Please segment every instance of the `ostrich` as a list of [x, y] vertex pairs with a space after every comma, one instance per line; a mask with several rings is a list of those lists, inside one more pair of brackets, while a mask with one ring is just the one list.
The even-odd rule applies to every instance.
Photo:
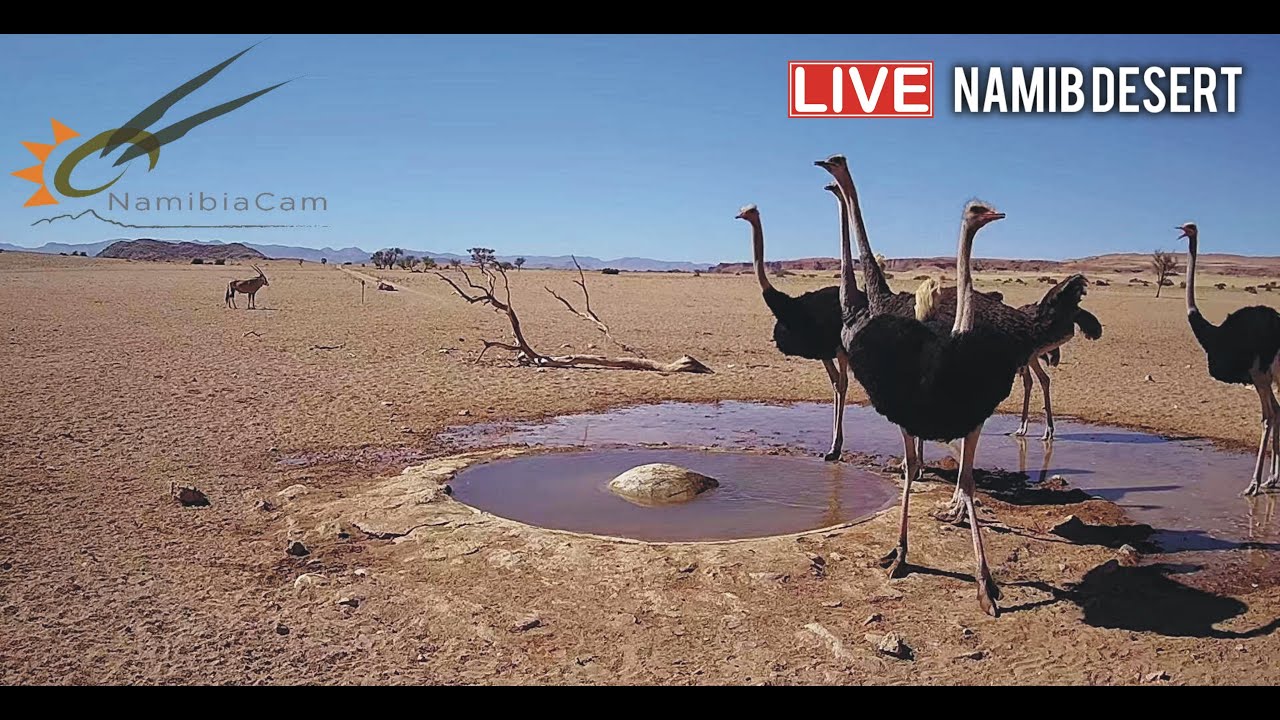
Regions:
[[[1102, 332], [1102, 325], [1094, 315], [1083, 308], [1079, 308], [1073, 323], [1058, 328], [1058, 336], [1046, 339], [1047, 344], [1018, 371], [1023, 383], [1024, 394], [1020, 427], [1012, 435], [1019, 437], [1026, 436], [1028, 428], [1029, 408], [1033, 373], [1039, 382], [1045, 400], [1046, 428], [1041, 440], [1052, 440], [1055, 433], [1050, 392], [1050, 379], [1043, 366], [1057, 367], [1060, 361], [1061, 346], [1075, 337], [1076, 327], [1090, 340], [1100, 339]], [[941, 291], [937, 280], [930, 278], [923, 281], [916, 292], [916, 306], [915, 315], [918, 320], [925, 321], [930, 317], [938, 301]], [[1062, 292], [1065, 285], [1074, 282], [1073, 278], [1067, 278], [1049, 291], [1041, 301], [1027, 304], [1016, 309], [1034, 318], [1042, 303]], [[996, 300], [1003, 300], [1003, 294], [989, 291], [988, 296]]]
[[[823, 456], [826, 461], [839, 461], [843, 443], [843, 416], [848, 383], [848, 360], [840, 346], [841, 312], [841, 286], [830, 286], [792, 297], [774, 288], [768, 278], [765, 270], [763, 229], [758, 208], [754, 205], [746, 205], [736, 217], [747, 221], [752, 229], [754, 269], [766, 304], [776, 319], [773, 331], [774, 344], [784, 355], [822, 361], [833, 389], [833, 432], [831, 449]], [[857, 289], [855, 280], [850, 283], [851, 302], [854, 307], [866, 309], [866, 297]], [[848, 219], [841, 202], [841, 222], [847, 234]], [[838, 187], [828, 186], [828, 190], [839, 195]]]
[[[1060, 361], [1061, 346], [1074, 338], [1077, 326], [1088, 340], [1098, 340], [1102, 334], [1102, 325], [1094, 315], [1085, 309], [1079, 308], [1073, 324], [1064, 328], [1061, 337], [1053, 339], [1050, 346], [1044, 348], [1025, 366], [1019, 370], [1023, 383], [1024, 396], [1020, 428], [1012, 434], [1019, 437], [1026, 436], [1028, 429], [1029, 406], [1032, 384], [1032, 373], [1039, 383], [1044, 399], [1046, 426], [1042, 440], [1052, 440], [1055, 432], [1050, 392], [1050, 379], [1043, 366], [1057, 367]], [[1024, 305], [1017, 309], [1022, 312], [1034, 317], [1039, 309], [1041, 302]], [[1061, 282], [1046, 294], [1046, 299], [1060, 290]], [[1070, 278], [1062, 282], [1070, 282]]]
[[[1006, 216], [977, 200], [966, 204], [962, 219], [958, 253], [956, 307], [950, 314], [942, 302], [926, 322], [915, 319], [915, 297], [909, 294], [910, 308], [887, 289], [868, 240], [855, 188], [842, 155], [815, 162], [835, 177], [850, 207], [864, 270], [868, 311], [857, 315], [846, 306], [842, 341], [854, 373], [876, 410], [902, 430], [906, 459], [898, 546], [882, 560], [892, 578], [906, 574], [908, 506], [915, 465], [915, 437], [945, 441], [961, 438], [961, 461], [958, 475], [963, 502], [968, 514], [977, 564], [978, 603], [985, 612], [998, 616], [998, 589], [987, 566], [977, 517], [973, 510], [974, 458], [983, 423], [1010, 392], [1015, 374], [1062, 324], [1072, 322], [1087, 281], [1081, 276], [1044, 301], [1034, 317], [973, 291], [970, 261], [974, 238], [981, 228]], [[842, 267], [852, 264], [851, 248], [842, 241]], [[948, 313], [954, 318], [946, 327]]]
[[1177, 227], [1188, 241], [1188, 263], [1186, 281], [1186, 300], [1188, 320], [1195, 337], [1206, 353], [1210, 375], [1220, 382], [1253, 386], [1260, 398], [1263, 426], [1255, 468], [1249, 484], [1242, 493], [1247, 496], [1256, 495], [1262, 487], [1268, 443], [1271, 447], [1272, 467], [1265, 487], [1275, 487], [1280, 480], [1280, 410], [1272, 386], [1280, 382], [1280, 313], [1268, 306], [1248, 306], [1230, 313], [1220, 325], [1215, 326], [1204, 318], [1197, 306], [1195, 298], [1195, 278], [1198, 244], [1198, 229], [1195, 223], [1189, 222]]

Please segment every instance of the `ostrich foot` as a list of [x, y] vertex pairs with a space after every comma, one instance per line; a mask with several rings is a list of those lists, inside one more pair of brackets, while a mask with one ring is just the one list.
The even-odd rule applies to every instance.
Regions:
[[1000, 592], [998, 587], [988, 572], [983, 572], [978, 581], [978, 601], [980, 606], [984, 612], [993, 617], [999, 617], [999, 609], [996, 602], [1000, 597]]
[[1247, 486], [1245, 490], [1240, 493], [1242, 496], [1249, 497], [1256, 496], [1260, 490], [1260, 485], [1259, 481], [1255, 479]]
[[953, 497], [947, 507], [933, 516], [937, 519], [953, 525], [962, 526], [966, 523], [968, 514], [966, 506], [960, 498], [958, 492]]
[[905, 546], [899, 545], [879, 560], [879, 565], [883, 568], [887, 569], [887, 576], [891, 578], [899, 578], [907, 576], [906, 550]]
[[1028, 430], [1027, 424], [1024, 423], [1016, 430], [1012, 434], [1013, 436], [1018, 437], [1026, 437]]
[[837, 462], [841, 460], [842, 450], [839, 448], [832, 448], [831, 450], [823, 455], [824, 461], [831, 462]]
[[1280, 474], [1273, 474], [1261, 487], [1264, 489], [1273, 489], [1280, 486]]
[[1053, 426], [1048, 426], [1045, 431], [1041, 438], [1042, 440], [1046, 441], [1050, 441], [1054, 439], [1055, 433]]

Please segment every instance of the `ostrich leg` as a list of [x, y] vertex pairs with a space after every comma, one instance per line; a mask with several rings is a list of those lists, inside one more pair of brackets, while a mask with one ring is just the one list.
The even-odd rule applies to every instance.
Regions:
[[848, 360], [844, 352], [840, 350], [837, 354], [837, 364], [830, 360], [824, 360], [824, 365], [831, 380], [833, 392], [833, 432], [832, 445], [830, 451], [824, 455], [824, 460], [834, 462], [840, 459], [843, 442], [843, 420], [848, 382]]
[[1243, 495], [1250, 496], [1257, 494], [1261, 487], [1267, 451], [1275, 426], [1276, 414], [1276, 401], [1271, 391], [1269, 379], [1257, 374], [1253, 380], [1260, 399], [1262, 410], [1263, 428], [1253, 475], [1249, 484], [1243, 492]]
[[1019, 369], [1019, 374], [1023, 381], [1024, 394], [1020, 427], [1012, 435], [1019, 437], [1024, 437], [1028, 430], [1029, 404], [1032, 388], [1032, 379], [1027, 365]]
[[1044, 440], [1052, 440], [1054, 436], [1054, 424], [1051, 401], [1050, 388], [1050, 380], [1049, 376], [1042, 366], [1039, 357], [1032, 359], [1029, 365], [1031, 369], [1035, 374], [1039, 382], [1044, 397], [1044, 401], [1046, 421], [1046, 429], [1041, 439]]
[[922, 480], [925, 464], [924, 454], [925, 444], [925, 440], [922, 438], [916, 438], [916, 447], [917, 467], [915, 475], [915, 480]]
[[1000, 613], [996, 602], [1000, 597], [1000, 592], [992, 577], [986, 561], [978, 519], [973, 506], [975, 487], [973, 472], [974, 459], [981, 431], [980, 426], [962, 441], [962, 456], [959, 474], [962, 498], [969, 518], [973, 543], [977, 565], [975, 576], [978, 586], [978, 601], [984, 612], [995, 617]]
[[907, 561], [909, 509], [910, 490], [918, 468], [918, 459], [916, 455], [916, 440], [903, 429], [902, 434], [904, 445], [904, 481], [901, 501], [900, 534], [897, 547], [880, 560], [881, 567], [888, 568], [888, 577], [897, 578], [905, 576], [907, 572]]

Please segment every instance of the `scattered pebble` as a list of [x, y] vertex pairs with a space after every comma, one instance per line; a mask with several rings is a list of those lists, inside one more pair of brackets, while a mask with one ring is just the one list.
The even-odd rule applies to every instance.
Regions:
[[316, 573], [304, 573], [296, 578], [294, 582], [294, 589], [299, 590], [314, 587], [329, 581], [326, 576]]
[[787, 574], [778, 572], [753, 572], [748, 575], [753, 580], [765, 582], [776, 582], [781, 583], [786, 581], [789, 577]]
[[879, 622], [883, 620], [883, 616], [879, 613], [873, 613], [866, 618], [863, 623], [864, 626], [873, 624]]
[[291, 500], [301, 495], [305, 495], [309, 492], [309, 488], [302, 484], [296, 484], [285, 488], [277, 493], [278, 496], [286, 499], [287, 500]]
[[355, 609], [360, 605], [360, 599], [344, 596], [336, 600], [336, 604]]
[[543, 622], [539, 615], [535, 613], [531, 613], [516, 621], [511, 627], [512, 632], [524, 632], [542, 626]]
[[290, 630], [287, 626], [282, 623], [278, 623], [275, 627], [275, 632], [279, 635], [284, 636], [289, 634]]
[[692, 573], [697, 569], [698, 565], [693, 562], [691, 562], [679, 568], [679, 573]]
[[469, 410], [464, 409], [458, 412], [459, 417], [460, 416], [468, 416], [471, 414]]
[[1117, 558], [1120, 564], [1127, 567], [1135, 567], [1139, 565], [1140, 559], [1140, 555], [1136, 548], [1124, 543], [1117, 551]]
[[364, 568], [358, 568], [353, 571], [354, 575], [363, 577], [368, 575], [368, 570]]
[[1149, 683], [1165, 681], [1171, 680], [1168, 673], [1164, 671], [1154, 671], [1143, 676], [1143, 681]]
[[837, 658], [846, 659], [852, 659], [856, 656], [846, 648], [841, 640], [823, 626], [817, 623], [809, 623], [804, 626], [804, 629], [815, 635], [827, 644], [831, 651]]
[[310, 554], [310, 550], [299, 540], [292, 540], [287, 543], [286, 550], [287, 554], [297, 557], [303, 557]]
[[888, 656], [906, 660], [912, 659], [913, 651], [896, 632], [890, 632], [883, 635], [868, 633], [865, 637], [868, 642], [874, 645], [877, 651]]
[[835, 600], [833, 601], [825, 601], [821, 603], [822, 607], [827, 608], [837, 608], [842, 607], [843, 603], [839, 600]]
[[210, 505], [210, 501], [207, 495], [197, 488], [190, 486], [182, 486], [177, 488], [175, 496], [178, 502], [185, 507], [206, 507]]
[[1155, 382], [1155, 381], [1152, 375], [1148, 374], [1147, 374], [1144, 379], [1145, 382]]
[[974, 650], [966, 653], [962, 653], [956, 656], [956, 659], [981, 660], [987, 655], [984, 650]]
[[392, 402], [388, 401], [382, 401], [381, 404], [384, 407], [388, 407], [392, 406]]

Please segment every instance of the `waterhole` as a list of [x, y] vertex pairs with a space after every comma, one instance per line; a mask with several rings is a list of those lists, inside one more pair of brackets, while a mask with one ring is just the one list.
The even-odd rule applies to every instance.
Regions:
[[[1057, 474], [1091, 495], [1115, 502], [1134, 520], [1157, 529], [1153, 540], [1162, 552], [1203, 565], [1245, 559], [1254, 566], [1269, 565], [1280, 545], [1278, 497], [1240, 498], [1254, 465], [1251, 454], [1220, 449], [1205, 440], [1172, 438], [1116, 427], [1060, 420], [1052, 444], [1037, 439], [1044, 426], [1033, 422], [1031, 439], [1012, 437], [1019, 418], [997, 414], [986, 423], [977, 456], [978, 468], [1026, 471], [1033, 483]], [[781, 405], [723, 401], [715, 404], [666, 403], [628, 407], [605, 412], [562, 416], [541, 422], [475, 425], [450, 431], [444, 438], [468, 447], [507, 444], [590, 447], [596, 451], [623, 446], [665, 445], [733, 450], [778, 451], [814, 456], [826, 449], [830, 438], [830, 406], [822, 402]], [[736, 462], [752, 493], [771, 500], [742, 505], [734, 511], [734, 521], [761, 533], [773, 521], [749, 516], [780, 511], [789, 503], [805, 506], [812, 520], [794, 524], [820, 525], [825, 494], [831, 492], [830, 468], [815, 457], [754, 457]], [[598, 469], [577, 471], [572, 460], [546, 460], [547, 474], [535, 480], [533, 472], [503, 480], [503, 470], [495, 464], [470, 480], [471, 485], [491, 484], [485, 495], [509, 494], [503, 501], [514, 506], [529, 498], [550, 506], [559, 501], [553, 487], [561, 480], [586, 485], [608, 479], [604, 474], [660, 456], [637, 454], [579, 456], [588, 468], [599, 462]], [[899, 432], [869, 407], [849, 406], [845, 422], [845, 450], [888, 458], [902, 455]], [[836, 493], [852, 517], [883, 505], [879, 483], [862, 502], [854, 501], [863, 473], [841, 476], [848, 487]], [[927, 444], [926, 463], [933, 465], [959, 448], [939, 443]], [[536, 481], [538, 491], [520, 492], [521, 485]], [[712, 476], [733, 474], [712, 466]], [[602, 521], [599, 531], [610, 530]]]
[[[826, 463], [817, 458], [702, 451], [616, 448], [523, 456], [475, 466], [459, 473], [452, 483], [455, 499], [499, 516], [543, 527], [650, 541], [709, 541], [782, 535], [858, 521], [894, 504], [899, 492], [896, 485], [882, 477], [847, 464]], [[717, 479], [720, 485], [678, 505], [640, 506], [609, 492], [607, 482], [624, 471], [649, 462], [674, 464]]]

